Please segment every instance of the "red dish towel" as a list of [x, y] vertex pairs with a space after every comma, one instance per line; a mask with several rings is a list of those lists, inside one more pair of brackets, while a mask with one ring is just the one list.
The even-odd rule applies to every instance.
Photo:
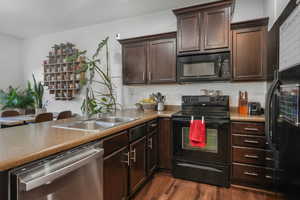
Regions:
[[206, 146], [206, 127], [204, 121], [202, 124], [202, 120], [191, 120], [189, 133], [190, 145], [194, 147], [202, 147], [202, 148]]

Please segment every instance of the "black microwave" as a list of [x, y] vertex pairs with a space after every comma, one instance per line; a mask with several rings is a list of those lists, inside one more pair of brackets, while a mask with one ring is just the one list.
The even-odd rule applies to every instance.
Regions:
[[231, 76], [230, 53], [225, 53], [211, 54], [201, 55], [183, 56], [177, 58], [177, 78], [178, 82], [189, 82], [212, 81], [223, 81], [230, 80]]

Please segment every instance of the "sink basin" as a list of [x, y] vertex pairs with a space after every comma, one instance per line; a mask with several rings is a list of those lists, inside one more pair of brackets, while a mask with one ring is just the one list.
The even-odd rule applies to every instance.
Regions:
[[85, 120], [81, 120], [73, 122], [67, 123], [62, 124], [53, 126], [55, 128], [59, 128], [73, 130], [77, 130], [94, 132], [98, 132], [99, 130], [103, 130], [108, 129], [121, 124], [136, 120], [138, 118], [125, 117], [109, 116], [105, 116], [107, 117], [102, 117], [93, 119]]

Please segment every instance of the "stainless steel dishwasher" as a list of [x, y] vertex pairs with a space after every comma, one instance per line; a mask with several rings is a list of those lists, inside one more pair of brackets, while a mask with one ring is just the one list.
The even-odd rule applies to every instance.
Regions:
[[94, 143], [85, 146], [79, 147], [33, 164], [28, 165], [10, 172], [11, 179], [10, 188], [10, 200], [103, 200], [103, 155], [104, 151], [101, 147], [101, 143]]

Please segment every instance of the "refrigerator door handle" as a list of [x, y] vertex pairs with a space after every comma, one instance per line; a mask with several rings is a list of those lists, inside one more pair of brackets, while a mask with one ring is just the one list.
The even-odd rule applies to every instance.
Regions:
[[272, 135], [269, 133], [272, 131], [270, 126], [271, 126], [270, 120], [271, 122], [271, 118], [272, 112], [274, 115], [274, 104], [273, 106], [273, 110], [271, 110], [271, 103], [274, 96], [274, 94], [276, 90], [280, 84], [280, 82], [278, 78], [278, 72], [277, 70], [273, 73], [275, 74], [274, 77], [275, 78], [271, 85], [271, 86], [267, 94], [265, 109], [266, 109], [266, 116], [265, 114], [266, 119], [265, 132], [268, 144], [273, 149], [275, 148], [274, 144], [272, 142]]

